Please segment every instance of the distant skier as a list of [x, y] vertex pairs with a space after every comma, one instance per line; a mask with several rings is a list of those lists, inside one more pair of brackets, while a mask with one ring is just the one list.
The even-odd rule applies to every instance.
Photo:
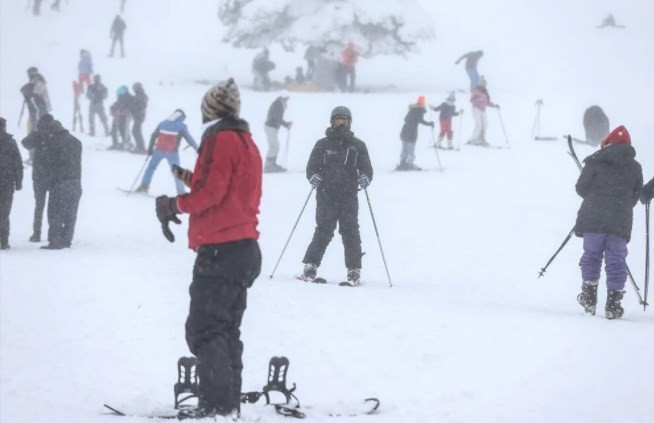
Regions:
[[50, 192], [50, 198], [48, 204], [48, 219], [49, 227], [48, 238], [49, 244], [40, 248], [51, 250], [58, 250], [71, 247], [75, 229], [79, 204], [82, 193], [81, 181], [82, 155], [82, 143], [66, 130], [59, 121], [54, 120], [47, 126], [49, 158], [53, 165]]
[[93, 73], [93, 64], [91, 54], [89, 51], [82, 49], [80, 52], [80, 58], [78, 66], [78, 74], [79, 72], [78, 80], [82, 88], [82, 91], [86, 90], [87, 87], [91, 85], [91, 76]]
[[643, 188], [641, 193], [640, 200], [642, 204], [649, 204], [654, 196], [654, 178], [648, 182]]
[[[247, 122], [239, 118], [240, 96], [235, 82], [231, 78], [211, 88], [205, 95], [202, 102], [202, 121], [208, 126], [202, 138], [201, 147], [194, 171], [184, 171], [184, 177], [191, 189], [190, 193], [174, 197], [160, 196], [156, 201], [157, 216], [163, 227], [167, 228], [170, 221], [180, 223], [177, 214], [189, 213], [189, 248], [197, 253], [189, 292], [191, 297], [189, 314], [186, 323], [186, 341], [191, 352], [198, 358], [199, 396], [197, 406], [179, 409], [178, 419], [228, 416], [239, 421], [243, 363], [243, 344], [240, 338], [240, 328], [247, 302], [247, 291], [253, 284], [261, 270], [261, 254], [257, 241], [260, 235], [257, 229], [262, 179], [262, 160], [256, 145], [252, 139]], [[166, 228], [167, 239], [173, 240], [170, 231]]]
[[46, 83], [45, 78], [41, 75], [36, 67], [30, 67], [27, 71], [29, 82], [23, 86], [20, 90], [23, 95], [29, 114], [27, 129], [28, 134], [34, 128], [41, 117], [50, 112], [51, 108], [50, 100]]
[[315, 280], [317, 272], [327, 247], [332, 239], [337, 223], [343, 241], [348, 282], [357, 287], [360, 283], [362, 264], [362, 253], [358, 219], [358, 188], [368, 188], [373, 178], [373, 170], [366, 145], [363, 141], [355, 137], [351, 129], [352, 115], [348, 107], [338, 106], [331, 111], [330, 126], [326, 131], [326, 137], [317, 141], [311, 153], [306, 170], [307, 179], [316, 190], [316, 228], [303, 260], [304, 268], [302, 279], [309, 281]]
[[296, 84], [300, 85], [304, 85], [307, 81], [307, 80], [303, 72], [303, 68], [301, 67], [296, 67], [296, 73], [295, 78], [293, 82]]
[[279, 96], [270, 106], [268, 112], [267, 119], [265, 123], [265, 131], [268, 143], [268, 150], [265, 163], [264, 172], [268, 173], [285, 172], [285, 168], [277, 164], [277, 157], [280, 149], [278, 133], [281, 126], [283, 126], [289, 130], [292, 126], [292, 122], [284, 120], [284, 114], [288, 103], [289, 97], [287, 93]]
[[40, 14], [40, 9], [42, 1], [43, 0], [33, 0], [33, 13], [35, 16], [39, 16]]
[[457, 112], [454, 104], [456, 99], [454, 93], [451, 93], [443, 103], [436, 107], [431, 106], [431, 110], [440, 112], [439, 120], [440, 124], [440, 131], [437, 142], [435, 147], [442, 148], [441, 144], [444, 137], [447, 137], [448, 149], [453, 149], [452, 140], [453, 136], [452, 123], [452, 117], [463, 113], [463, 109]]
[[[341, 83], [340, 84], [341, 91], [355, 92], [356, 74], [356, 65], [358, 61], [358, 53], [356, 50], [353, 42], [349, 42], [344, 50], [343, 50], [341, 59], [340, 78]], [[349, 79], [349, 86], [348, 83], [348, 77]]]
[[122, 14], [124, 12], [126, 0], [121, 0], [121, 3], [120, 10]]
[[109, 136], [110, 134], [108, 126], [107, 117], [105, 112], [104, 101], [107, 97], [108, 94], [106, 86], [102, 84], [100, 75], [96, 74], [94, 77], [94, 82], [89, 87], [87, 91], [87, 97], [90, 101], [89, 110], [89, 136], [95, 136], [95, 115], [97, 114], [99, 117], [104, 129], [105, 136]]
[[27, 135], [21, 142], [24, 147], [33, 153], [32, 174], [33, 190], [35, 201], [35, 205], [33, 221], [33, 232], [29, 240], [31, 242], [41, 242], [43, 214], [46, 205], [46, 201], [49, 192], [51, 193], [53, 170], [54, 163], [51, 156], [49, 128], [54, 119], [51, 114], [45, 114], [39, 121], [34, 130]]
[[158, 125], [151, 137], [147, 153], [151, 158], [145, 171], [141, 184], [135, 192], [140, 192], [147, 193], [154, 173], [160, 162], [164, 159], [168, 161], [169, 165], [175, 181], [178, 194], [182, 194], [186, 193], [183, 182], [174, 176], [172, 169], [172, 165], [180, 165], [180, 160], [178, 150], [182, 138], [197, 151], [199, 147], [189, 132], [185, 123], [186, 115], [181, 109], [176, 109], [172, 115]]
[[617, 25], [614, 17], [613, 14], [609, 14], [602, 22], [597, 28], [601, 28], [600, 29], [609, 27], [622, 29], [627, 28], [623, 25]]
[[83, 125], [83, 117], [81, 112], [80, 101], [81, 96], [83, 91], [82, 86], [76, 79], [72, 82], [74, 97], [74, 103], [73, 124], [72, 131], [77, 131], [78, 122], [79, 122], [80, 132], [84, 132]]
[[132, 132], [136, 146], [132, 152], [138, 154], [145, 154], [146, 152], [142, 130], [142, 126], [146, 117], [146, 111], [148, 103], [148, 98], [141, 83], [137, 83], [133, 84], [134, 95], [131, 99], [130, 104], [130, 112], [133, 119]]
[[304, 56], [304, 58], [307, 62], [306, 79], [309, 81], [313, 81], [313, 76], [316, 62], [320, 55], [320, 50], [315, 46], [311, 45], [307, 47]]
[[400, 135], [402, 146], [400, 158], [400, 163], [395, 169], [400, 171], [421, 170], [414, 162], [415, 158], [415, 148], [418, 136], [418, 125], [421, 124], [434, 128], [434, 122], [424, 120], [424, 116], [426, 112], [426, 101], [424, 96], [418, 96], [417, 103], [409, 105], [409, 109], [404, 119], [404, 123]]
[[470, 88], [471, 90], [478, 86], [480, 78], [479, 73], [477, 68], [478, 62], [483, 55], [484, 54], [482, 50], [467, 53], [462, 56], [454, 63], [458, 65], [465, 58], [465, 68], [466, 72], [469, 77], [470, 81]]
[[610, 125], [609, 120], [602, 108], [596, 105], [594, 105], [586, 109], [583, 116], [583, 123], [585, 131], [586, 141], [588, 143], [595, 146], [599, 145], [608, 135], [610, 131]]
[[583, 237], [584, 252], [580, 261], [583, 282], [582, 292], [577, 299], [587, 313], [595, 314], [597, 299], [597, 291], [603, 256], [606, 262], [605, 267], [607, 275], [607, 299], [605, 308], [606, 318], [613, 319], [622, 317], [624, 311], [621, 305], [627, 274], [626, 258], [627, 254], [627, 245], [631, 237], [633, 217], [633, 207], [637, 204], [643, 183], [642, 168], [635, 159], [636, 153], [631, 144], [630, 136], [625, 126], [619, 126], [602, 142], [601, 149], [584, 160], [585, 165], [576, 185], [576, 191], [583, 199], [574, 229], [577, 236]]
[[269, 72], [276, 67], [275, 63], [270, 60], [268, 48], [264, 48], [259, 54], [257, 54], [253, 60], [252, 69], [254, 77], [254, 90], [267, 91], [270, 89], [271, 83]]
[[14, 192], [22, 190], [23, 170], [23, 164], [19, 149], [12, 135], [6, 132], [6, 120], [0, 116], [0, 250], [6, 250], [10, 248], [9, 242], [10, 226], [10, 216], [13, 200]]
[[472, 91], [470, 101], [472, 105], [472, 115], [475, 125], [472, 137], [466, 144], [488, 147], [490, 145], [486, 140], [487, 120], [486, 111], [486, 107], [499, 108], [501, 107], [491, 101], [490, 96], [486, 87], [487, 83], [483, 75], [480, 79], [479, 84]]
[[132, 95], [130, 94], [127, 86], [123, 85], [117, 89], [117, 100], [111, 105], [110, 110], [113, 119], [112, 120], [111, 134], [112, 138], [112, 146], [108, 149], [113, 150], [128, 150], [130, 145], [129, 138], [129, 130], [130, 108]]
[[124, 33], [126, 29], [126, 24], [120, 15], [116, 15], [111, 27], [110, 32], [110, 37], [112, 40], [111, 50], [108, 57], [113, 57], [114, 53], [114, 49], [117, 43], [120, 43], [121, 57], [123, 58], [125, 57], [124, 50]]

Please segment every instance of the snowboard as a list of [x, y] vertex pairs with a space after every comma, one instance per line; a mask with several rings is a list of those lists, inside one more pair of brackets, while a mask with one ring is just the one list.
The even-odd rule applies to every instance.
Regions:
[[373, 414], [379, 409], [380, 403], [379, 399], [375, 398], [368, 398], [362, 401], [349, 403], [345, 402], [340, 402], [333, 406], [307, 406], [303, 408], [295, 407], [287, 405], [275, 405], [275, 409], [277, 413], [288, 417], [293, 417], [303, 419], [307, 417], [354, 417]]

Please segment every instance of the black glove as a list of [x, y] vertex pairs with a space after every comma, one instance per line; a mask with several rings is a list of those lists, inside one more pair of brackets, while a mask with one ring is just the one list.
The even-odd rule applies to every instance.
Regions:
[[362, 173], [363, 174], [360, 174], [358, 181], [361, 188], [365, 189], [369, 186], [371, 182], [368, 176], [367, 175]]
[[315, 188], [319, 188], [318, 187], [323, 179], [318, 174], [314, 174], [309, 180], [310, 184]]
[[434, 128], [435, 125], [433, 121], [432, 122], [428, 122], [428, 125], [433, 128]]
[[640, 202], [644, 205], [646, 205], [650, 203], [652, 199], [652, 197], [646, 193], [644, 190], [641, 194], [640, 198]]
[[182, 223], [176, 215], [180, 213], [176, 206], [177, 198], [175, 197], [169, 197], [164, 195], [156, 198], [156, 211], [158, 219], [161, 223], [163, 233], [167, 240], [171, 242], [175, 241], [174, 235], [169, 227], [169, 222], [172, 221], [178, 224]]
[[22, 188], [22, 183], [20, 182], [16, 182], [15, 185], [15, 189], [16, 191], [20, 191]]

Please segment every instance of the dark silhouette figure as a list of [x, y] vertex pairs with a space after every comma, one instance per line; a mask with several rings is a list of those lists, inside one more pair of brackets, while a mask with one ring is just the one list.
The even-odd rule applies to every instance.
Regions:
[[609, 27], [622, 29], [627, 28], [623, 25], [620, 25], [616, 24], [615, 17], [611, 14], [609, 14], [602, 22], [601, 24], [596, 27], [600, 29]]
[[124, 50], [124, 33], [126, 29], [126, 24], [124, 20], [119, 16], [121, 15], [116, 15], [111, 27], [110, 34], [111, 39], [112, 37], [112, 43], [111, 50], [108, 57], [113, 57], [116, 44], [120, 42], [121, 56], [123, 58], [125, 57]]

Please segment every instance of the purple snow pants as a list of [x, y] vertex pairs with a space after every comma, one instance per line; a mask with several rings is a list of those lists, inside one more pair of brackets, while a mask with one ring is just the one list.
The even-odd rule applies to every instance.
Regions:
[[626, 257], [628, 253], [625, 239], [617, 235], [602, 233], [584, 233], [583, 238], [584, 253], [581, 258], [580, 263], [582, 275], [584, 281], [599, 281], [603, 256], [605, 260], [605, 268], [607, 276], [607, 286], [608, 290], [623, 290], [627, 277], [627, 270]]

